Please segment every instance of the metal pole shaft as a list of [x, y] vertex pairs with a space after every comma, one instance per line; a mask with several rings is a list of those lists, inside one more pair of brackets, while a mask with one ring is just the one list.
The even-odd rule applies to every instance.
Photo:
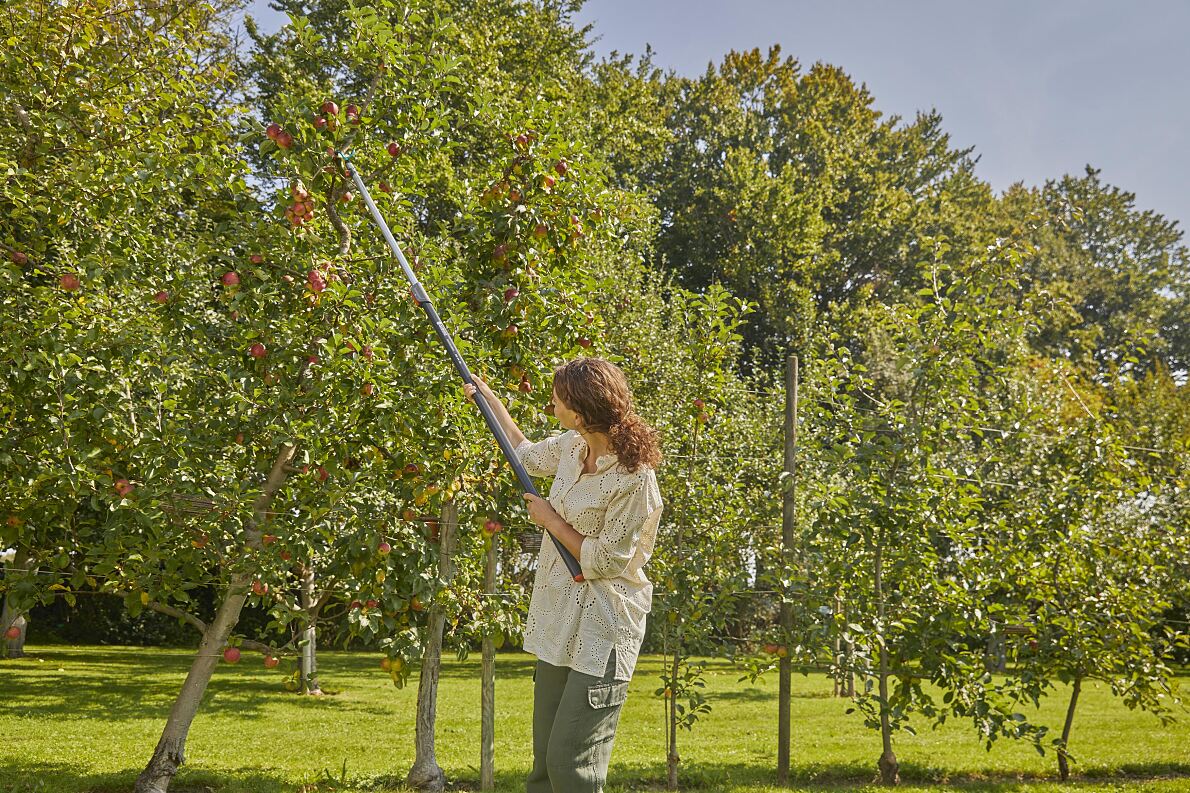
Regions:
[[[346, 155], [341, 155], [345, 168], [355, 184], [389, 248], [397, 259], [412, 288], [414, 299], [425, 312], [432, 326], [464, 383], [473, 384], [473, 377], [449, 333], [415, 274], [404, 256], [385, 221], [372, 199], [361, 177]], [[492, 408], [478, 391], [474, 394], [474, 400], [506, 459], [511, 465], [523, 492], [540, 497], [528, 473], [517, 455]], [[574, 580], [584, 581], [580, 564], [559, 539], [547, 531]]]

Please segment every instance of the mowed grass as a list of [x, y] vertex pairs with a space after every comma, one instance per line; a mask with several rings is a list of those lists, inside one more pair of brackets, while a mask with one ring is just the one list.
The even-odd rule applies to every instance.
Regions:
[[[265, 670], [251, 653], [238, 666], [219, 665], [190, 733], [186, 764], [170, 789], [179, 793], [255, 793], [398, 790], [412, 762], [417, 674], [403, 691], [392, 686], [374, 654], [323, 652], [319, 655], [322, 683], [334, 695], [308, 699], [283, 691], [279, 674]], [[111, 793], [127, 791], [152, 752], [190, 662], [189, 651], [148, 648], [32, 646], [28, 658], [0, 662], [0, 791], [51, 793]], [[935, 732], [920, 723], [920, 735], [895, 738], [904, 789], [1003, 791], [1190, 790], [1190, 713], [1181, 710], [1178, 723], [1165, 727], [1151, 714], [1131, 711], [1112, 698], [1105, 684], [1085, 686], [1072, 738], [1076, 784], [1057, 785], [1055, 756], [1040, 757], [1030, 746], [1000, 741], [987, 753], [967, 723], [949, 723]], [[776, 793], [777, 676], [750, 685], [727, 661], [710, 660], [706, 694], [714, 709], [689, 732], [679, 731], [682, 788], [710, 791]], [[792, 770], [796, 788], [839, 790], [871, 788], [881, 743], [856, 715], [845, 715], [848, 701], [830, 697], [830, 679], [816, 673], [794, 676]], [[609, 793], [665, 789], [665, 742], [663, 702], [653, 695], [662, 659], [648, 655], [640, 660], [622, 716], [609, 776]], [[480, 746], [480, 657], [475, 653], [464, 662], [444, 660], [437, 707], [437, 758], [447, 774], [449, 790], [478, 790]], [[521, 791], [531, 762], [532, 655], [506, 652], [497, 661], [496, 769], [499, 792]], [[1056, 731], [1064, 714], [1066, 691], [1061, 688], [1036, 715]]]

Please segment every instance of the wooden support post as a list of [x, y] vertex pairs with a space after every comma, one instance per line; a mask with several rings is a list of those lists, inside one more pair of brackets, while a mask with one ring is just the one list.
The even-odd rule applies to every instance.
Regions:
[[[787, 361], [786, 386], [784, 468], [785, 474], [782, 490], [782, 549], [784, 564], [787, 569], [792, 569], [796, 563], [795, 545], [795, 528], [796, 524], [795, 505], [798, 393], [798, 357], [791, 354]], [[788, 784], [789, 776], [791, 737], [791, 659], [787, 652], [779, 661], [779, 726], [777, 784], [783, 786]], [[793, 624], [792, 605], [787, 599], [788, 592], [782, 602], [780, 616], [784, 642], [792, 635]]]
[[[495, 659], [496, 649], [491, 635], [485, 635], [482, 642], [481, 705], [481, 774], [480, 787], [481, 791], [495, 791], [494, 748], [495, 710]], [[497, 592], [496, 558], [501, 535], [497, 533], [492, 535], [486, 554], [485, 575], [485, 592], [490, 596], [495, 596]]]

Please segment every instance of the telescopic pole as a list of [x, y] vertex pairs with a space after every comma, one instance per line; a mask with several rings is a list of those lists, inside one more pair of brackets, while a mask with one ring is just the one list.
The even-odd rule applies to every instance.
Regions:
[[[473, 377], [431, 301], [405, 258], [358, 172], [350, 162], [350, 152], [338, 152], [341, 160], [360, 193], [372, 217], [380, 229], [386, 243], [397, 259], [411, 287], [415, 301], [424, 311], [464, 383], [474, 384]], [[473, 398], [502, 452], [512, 467], [523, 492], [540, 497], [528, 473], [518, 457], [494, 412], [478, 389]], [[573, 578], [577, 583], [584, 580], [579, 563], [557, 537], [547, 531]]]

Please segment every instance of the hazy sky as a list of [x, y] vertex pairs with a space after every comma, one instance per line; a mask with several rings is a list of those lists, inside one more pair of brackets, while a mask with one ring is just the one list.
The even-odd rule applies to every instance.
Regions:
[[[589, 0], [578, 21], [594, 23], [595, 52], [641, 53], [651, 43], [657, 66], [694, 77], [731, 49], [767, 48], [774, 43], [807, 66], [821, 60], [841, 67], [857, 82], [867, 84], [881, 111], [910, 119], [919, 110], [938, 109], [955, 147], [975, 146], [977, 173], [999, 191], [1020, 180], [1031, 186], [1066, 173], [1080, 174], [1087, 163], [1101, 169], [1103, 180], [1135, 193], [1138, 208], [1158, 210], [1184, 227], [1190, 216], [1190, 150], [1185, 132], [1190, 124], [1190, 0], [861, 0], [715, 0]], [[251, 12], [270, 29], [278, 24], [274, 14], [257, 0]]]

